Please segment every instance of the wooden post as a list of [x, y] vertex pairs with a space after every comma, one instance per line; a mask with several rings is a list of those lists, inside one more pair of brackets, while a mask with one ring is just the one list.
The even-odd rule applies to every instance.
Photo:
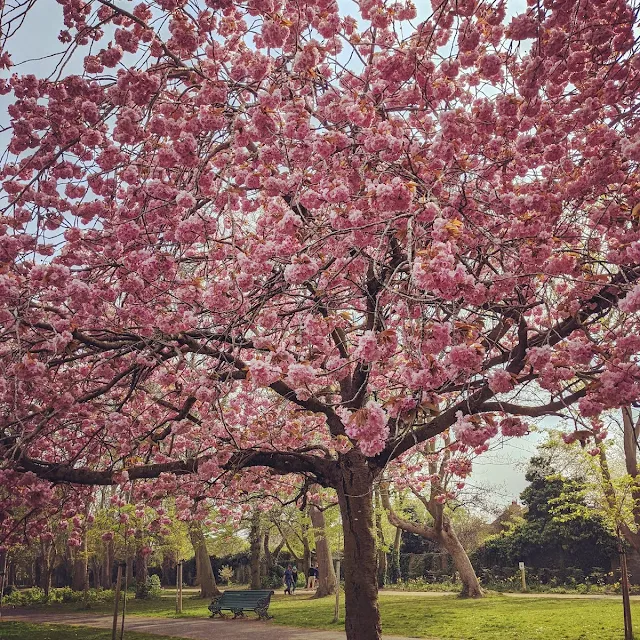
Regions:
[[7, 562], [7, 556], [8, 554], [6, 550], [2, 551], [3, 559], [3, 564], [0, 573], [1, 580], [0, 581], [0, 621], [2, 617], [3, 596], [6, 582]]
[[333, 622], [337, 623], [339, 619], [339, 611], [340, 589], [340, 562], [339, 558], [336, 562], [336, 571], [335, 569], [336, 577], [336, 584], [335, 593], [336, 597], [335, 600], [334, 615]]
[[124, 635], [125, 621], [127, 600], [128, 584], [128, 571], [126, 570], [127, 564], [125, 560], [124, 566], [125, 564], [124, 578], [125, 582], [124, 586], [123, 601], [122, 614], [121, 627], [120, 640], [124, 640]]
[[177, 564], [176, 569], [176, 613], [182, 613], [182, 567], [183, 561], [179, 560]]
[[120, 591], [122, 575], [122, 563], [119, 563], [118, 566], [116, 586], [115, 594], [114, 611], [113, 617], [112, 636], [112, 640], [116, 640], [117, 636], [118, 610], [119, 607]]
[[526, 577], [525, 568], [525, 563], [523, 562], [519, 562], [519, 568], [521, 572], [522, 591], [525, 592], [527, 591]]
[[630, 602], [630, 594], [629, 587], [628, 570], [625, 550], [623, 542], [619, 534], [618, 539], [618, 547], [621, 569], [621, 582], [623, 601], [623, 612], [625, 632], [624, 640], [634, 640], [632, 625]]

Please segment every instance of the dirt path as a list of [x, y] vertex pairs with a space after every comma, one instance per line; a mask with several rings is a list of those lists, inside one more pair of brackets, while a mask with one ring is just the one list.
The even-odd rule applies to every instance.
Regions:
[[[207, 640], [223, 637], [227, 640], [345, 640], [346, 636], [344, 632], [332, 631], [318, 631], [279, 626], [269, 622], [259, 622], [248, 620], [183, 618], [179, 619], [132, 616], [125, 623], [126, 630], [196, 640]], [[36, 623], [54, 623], [111, 629], [112, 617], [103, 615], [55, 613], [47, 613], [31, 610], [13, 610], [2, 616], [2, 620]], [[410, 640], [394, 636], [384, 636], [384, 640]]]

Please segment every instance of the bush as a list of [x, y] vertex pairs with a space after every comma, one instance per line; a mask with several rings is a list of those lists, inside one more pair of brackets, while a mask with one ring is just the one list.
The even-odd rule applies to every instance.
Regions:
[[48, 598], [45, 595], [44, 590], [38, 587], [18, 590], [20, 589], [16, 589], [4, 598], [4, 602], [9, 605], [21, 607], [54, 603], [65, 603], [74, 602], [83, 603], [87, 608], [96, 603], [112, 602], [114, 598], [114, 590], [90, 589], [86, 591], [73, 591], [70, 587], [56, 588], [51, 589]]
[[162, 590], [159, 576], [154, 574], [147, 577], [144, 585], [135, 588], [136, 599], [155, 599], [160, 597], [162, 593]]
[[220, 570], [219, 573], [220, 580], [229, 585], [234, 576], [234, 572], [233, 568], [228, 565], [223, 565]]
[[21, 590], [17, 590], [8, 595], [4, 600], [7, 604], [17, 606], [28, 606], [36, 604], [42, 604], [46, 602], [44, 591], [38, 587], [29, 588]]
[[[284, 571], [285, 571], [283, 567], [279, 565], [277, 565], [271, 568], [266, 576], [262, 576], [261, 581], [261, 586], [264, 588], [269, 588], [276, 589], [281, 587], [283, 583]], [[300, 573], [297, 581], [300, 582]]]
[[154, 574], [148, 577], [146, 583], [147, 590], [150, 598], [157, 598], [161, 597], [162, 593], [160, 578], [159, 576]]

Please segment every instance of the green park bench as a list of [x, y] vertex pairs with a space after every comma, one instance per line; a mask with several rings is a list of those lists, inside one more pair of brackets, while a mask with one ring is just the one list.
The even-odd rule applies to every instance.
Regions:
[[234, 619], [238, 617], [244, 617], [244, 611], [254, 611], [260, 619], [269, 619], [273, 617], [268, 614], [271, 596], [275, 593], [271, 590], [225, 590], [222, 595], [214, 598], [208, 608], [211, 612], [211, 619], [218, 615], [223, 618], [222, 610], [231, 611], [234, 615]]

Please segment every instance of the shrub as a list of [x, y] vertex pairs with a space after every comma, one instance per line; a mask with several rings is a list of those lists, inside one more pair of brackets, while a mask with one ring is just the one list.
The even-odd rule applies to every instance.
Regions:
[[145, 584], [135, 590], [137, 599], [153, 599], [158, 598], [162, 595], [162, 590], [159, 576], [154, 574], [147, 577]]
[[229, 584], [234, 575], [234, 569], [228, 565], [223, 565], [220, 570], [219, 574], [221, 581], [225, 582], [225, 583]]

